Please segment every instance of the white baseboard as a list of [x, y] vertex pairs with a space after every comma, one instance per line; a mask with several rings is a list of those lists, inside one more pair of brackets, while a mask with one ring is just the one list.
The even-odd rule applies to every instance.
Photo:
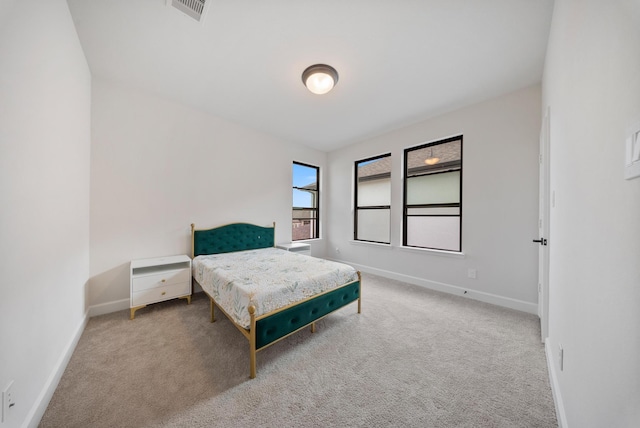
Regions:
[[89, 317], [93, 317], [123, 310], [130, 308], [130, 299], [123, 299], [115, 301], [96, 305], [90, 306], [88, 312]]
[[550, 346], [549, 337], [545, 341], [545, 351], [551, 387], [558, 421], [559, 428], [568, 428], [567, 420], [557, 375]]
[[471, 290], [457, 286], [424, 279], [368, 266], [341, 260], [335, 260], [352, 266], [361, 271], [392, 279], [401, 281], [438, 291], [460, 296], [520, 311], [537, 315], [538, 311], [537, 304], [527, 302], [519, 300], [487, 293]]
[[89, 319], [88, 313], [86, 313], [76, 331], [64, 350], [42, 390], [28, 414], [23, 424], [23, 428], [30, 427], [37, 428], [46, 410], [53, 395], [66, 368]]

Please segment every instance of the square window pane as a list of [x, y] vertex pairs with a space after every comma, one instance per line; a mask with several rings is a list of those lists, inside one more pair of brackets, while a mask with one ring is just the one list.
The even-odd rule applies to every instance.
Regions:
[[317, 216], [316, 210], [312, 209], [304, 209], [294, 208], [292, 211], [292, 219], [297, 220], [315, 219]]
[[293, 195], [293, 207], [315, 208], [317, 205], [317, 192], [315, 191], [302, 190], [294, 188], [292, 189]]
[[412, 246], [453, 251], [461, 251], [460, 246], [460, 217], [456, 216], [446, 217], [424, 216], [426, 217], [407, 217], [407, 245]]
[[311, 190], [317, 190], [318, 188], [317, 179], [318, 181], [318, 168], [294, 163], [293, 166], [293, 187], [303, 188]]
[[390, 176], [391, 172], [391, 155], [386, 155], [381, 157], [371, 160], [357, 162], [358, 181], [363, 182], [369, 180], [382, 178]]
[[407, 205], [431, 204], [456, 203], [460, 203], [460, 171], [452, 171], [450, 172], [437, 174], [412, 177], [407, 178], [406, 182], [407, 190]]
[[370, 180], [358, 183], [358, 198], [357, 205], [358, 207], [367, 206], [386, 206], [390, 205], [390, 194], [391, 192], [390, 177], [380, 179]]
[[356, 239], [361, 240], [385, 243], [390, 243], [390, 209], [360, 209], [356, 212], [358, 217], [357, 222], [358, 231]]
[[408, 176], [412, 176], [418, 174], [431, 173], [460, 167], [462, 158], [462, 143], [461, 138], [453, 141], [410, 150], [407, 153], [407, 158]]
[[304, 220], [298, 220], [294, 219], [292, 223], [292, 241], [307, 239], [312, 239], [317, 238], [316, 233], [316, 219]]

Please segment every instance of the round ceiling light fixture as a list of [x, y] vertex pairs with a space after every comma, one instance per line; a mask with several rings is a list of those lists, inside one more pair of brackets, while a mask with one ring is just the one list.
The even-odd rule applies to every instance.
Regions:
[[333, 67], [323, 64], [315, 64], [305, 69], [302, 74], [302, 80], [307, 89], [313, 93], [319, 95], [328, 93], [338, 82], [338, 73]]

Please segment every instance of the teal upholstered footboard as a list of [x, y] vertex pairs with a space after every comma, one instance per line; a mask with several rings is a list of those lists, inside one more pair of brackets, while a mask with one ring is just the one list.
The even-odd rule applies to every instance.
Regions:
[[256, 319], [256, 350], [259, 350], [304, 327], [340, 308], [348, 304], [357, 300], [360, 296], [360, 281], [354, 282], [315, 297], [265, 317]]
[[311, 332], [315, 331], [315, 321], [357, 300], [358, 304], [358, 313], [361, 313], [361, 275], [358, 271], [358, 280], [274, 312], [259, 317], [255, 317], [255, 306], [248, 307], [251, 318], [251, 326], [248, 332], [250, 347], [250, 378], [256, 378], [256, 353], [261, 350], [289, 335], [309, 325], [313, 326]]

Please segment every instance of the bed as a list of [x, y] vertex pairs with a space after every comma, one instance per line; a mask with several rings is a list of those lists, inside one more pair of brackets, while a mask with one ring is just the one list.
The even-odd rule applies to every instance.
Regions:
[[351, 266], [282, 250], [274, 247], [275, 226], [265, 227], [244, 223], [234, 223], [215, 228], [199, 230], [191, 223], [193, 268], [192, 273], [194, 281], [199, 284], [210, 299], [210, 319], [214, 323], [216, 307], [224, 313], [249, 342], [250, 378], [255, 378], [257, 352], [310, 325], [311, 333], [315, 332], [316, 326], [315, 322], [343, 307], [357, 301], [357, 312], [361, 313], [361, 274]]

